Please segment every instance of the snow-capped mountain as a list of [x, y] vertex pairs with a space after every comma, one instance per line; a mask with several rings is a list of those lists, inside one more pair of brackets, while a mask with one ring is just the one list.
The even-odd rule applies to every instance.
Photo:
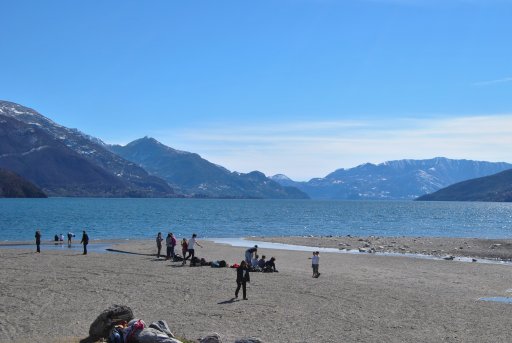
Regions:
[[281, 178], [272, 178], [283, 185], [294, 186], [308, 194], [311, 198], [322, 199], [414, 199], [422, 195], [434, 192], [449, 185], [466, 180], [494, 174], [512, 168], [512, 164], [501, 162], [490, 162], [466, 160], [456, 160], [439, 157], [425, 160], [402, 160], [390, 161], [379, 164], [368, 163], [349, 169], [339, 169], [322, 178], [314, 178], [307, 182], [295, 182]]
[[48, 195], [77, 196], [174, 196], [174, 191], [165, 181], [150, 175], [141, 167], [118, 156], [106, 149], [104, 143], [100, 140], [85, 134], [76, 129], [67, 128], [56, 123], [32, 109], [8, 101], [0, 101], [0, 167], [10, 170], [24, 177], [43, 189]]

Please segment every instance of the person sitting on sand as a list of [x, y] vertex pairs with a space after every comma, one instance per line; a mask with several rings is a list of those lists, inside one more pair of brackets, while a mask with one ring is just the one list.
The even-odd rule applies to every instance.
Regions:
[[251, 267], [251, 263], [253, 254], [256, 254], [258, 246], [256, 244], [254, 247], [250, 248], [245, 251], [245, 260], [249, 267], [250, 265]]
[[186, 264], [186, 260], [189, 258], [193, 259], [195, 256], [195, 247], [196, 243], [199, 247], [203, 248], [202, 247], [196, 240], [197, 235], [194, 233], [188, 243], [188, 256], [184, 257], [184, 259], [182, 263], [184, 265]]
[[265, 267], [266, 260], [266, 256], [264, 255], [262, 255], [262, 257], [258, 262], [258, 267], [262, 269]]
[[242, 288], [243, 296], [243, 300], [248, 300], [246, 292], [246, 283], [250, 282], [249, 266], [248, 265], [246, 261], [245, 260], [240, 263], [240, 265], [237, 269], [237, 279], [236, 277], [237, 287], [235, 293], [235, 298], [238, 298], [238, 294], [241, 287]]
[[271, 257], [271, 259], [265, 263], [264, 272], [278, 272], [277, 268], [276, 270], [275, 261], [276, 259], [273, 257]]
[[256, 254], [255, 254], [251, 261], [251, 268], [255, 269], [258, 268], [259, 268], [258, 265], [258, 260], [259, 256]]

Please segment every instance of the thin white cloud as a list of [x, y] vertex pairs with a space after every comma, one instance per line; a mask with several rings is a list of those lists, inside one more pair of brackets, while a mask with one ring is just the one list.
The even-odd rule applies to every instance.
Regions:
[[170, 133], [160, 132], [154, 136], [165, 144], [179, 149], [198, 153], [210, 161], [224, 166], [229, 169], [244, 172], [259, 170], [268, 175], [283, 173], [296, 180], [307, 180], [314, 177], [322, 177], [339, 168], [349, 168], [366, 162], [379, 163], [386, 161], [406, 158], [421, 159], [440, 156], [459, 159], [460, 158], [491, 161], [512, 161], [512, 155], [509, 151], [512, 144], [512, 113], [502, 115], [474, 116], [451, 118], [399, 119], [388, 120], [299, 122], [235, 127], [220, 127], [199, 128]]
[[512, 82], [512, 77], [506, 77], [504, 78], [499, 79], [484, 81], [476, 82], [471, 85], [475, 86], [489, 86], [497, 84], [507, 83]]

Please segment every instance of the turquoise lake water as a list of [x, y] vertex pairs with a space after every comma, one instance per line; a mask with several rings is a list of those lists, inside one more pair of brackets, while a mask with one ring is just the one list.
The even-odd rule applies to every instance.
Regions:
[[190, 236], [193, 231], [200, 236], [209, 238], [259, 236], [328, 235], [430, 236], [453, 237], [512, 238], [512, 203], [428, 202], [398, 201], [326, 201], [304, 200], [228, 200], [206, 199], [136, 199], [51, 198], [47, 199], [0, 199], [0, 241], [33, 240], [35, 229], [41, 229], [44, 240], [49, 240], [56, 234], [74, 232], [78, 238], [84, 228], [92, 239], [126, 238], [130, 239], [153, 238], [159, 230], [164, 233], [171, 231], [180, 236]]

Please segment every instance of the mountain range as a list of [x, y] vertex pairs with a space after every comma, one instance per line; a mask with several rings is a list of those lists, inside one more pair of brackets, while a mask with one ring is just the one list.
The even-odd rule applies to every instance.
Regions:
[[[369, 199], [376, 200], [413, 199], [462, 181], [488, 176], [512, 168], [509, 163], [449, 159], [440, 157], [426, 160], [399, 160], [375, 164], [367, 163], [350, 169], [339, 169], [322, 178], [315, 178], [305, 182], [296, 182], [281, 174], [269, 178], [259, 171], [244, 173], [232, 172], [223, 167], [208, 161], [197, 154], [173, 149], [149, 137], [138, 139], [124, 146], [107, 144], [99, 139], [56, 123], [32, 109], [7, 101], [0, 101], [0, 168], [10, 171], [39, 188], [49, 196], [128, 197], [180, 197], [227, 198], [352, 199]], [[2, 176], [4, 181], [16, 183], [13, 178]]]
[[237, 198], [271, 198], [278, 199], [283, 198], [306, 199], [307, 195], [294, 187], [283, 186], [276, 182], [269, 179], [262, 172], [254, 171], [246, 174], [230, 171], [223, 167], [212, 163], [202, 158], [198, 154], [176, 150], [164, 145], [153, 138], [146, 137], [133, 141], [125, 146], [113, 145], [109, 147], [111, 151], [128, 160], [136, 163], [152, 174], [165, 180], [174, 188], [180, 192], [198, 197]]
[[199, 155], [175, 150], [165, 146], [153, 139], [146, 138], [133, 142], [125, 147], [108, 145], [99, 139], [85, 134], [78, 130], [61, 126], [32, 109], [7, 101], [0, 101], [0, 167], [13, 172], [28, 180], [39, 187], [50, 196], [127, 197], [197, 197], [230, 198], [309, 198], [306, 194], [292, 187], [284, 187], [268, 178], [262, 173], [256, 171], [246, 174], [236, 173], [202, 159]]
[[50, 196], [90, 196], [113, 197], [140, 197], [153, 196], [166, 197], [175, 196], [173, 189], [163, 180], [148, 174], [145, 170], [134, 163], [125, 160], [109, 151], [102, 142], [75, 129], [70, 129], [55, 123], [32, 109], [6, 101], [0, 101], [0, 167], [14, 172], [35, 184]]
[[496, 174], [465, 181], [454, 184], [430, 194], [419, 197], [417, 200], [424, 201], [475, 201], [512, 202], [512, 170], [507, 170]]
[[390, 161], [378, 164], [367, 163], [350, 169], [339, 169], [322, 178], [315, 178], [305, 182], [296, 182], [281, 174], [272, 176], [273, 180], [287, 186], [294, 186], [306, 193], [313, 199], [348, 199], [353, 200], [360, 199], [383, 200], [414, 199], [425, 194], [431, 193], [450, 185], [461, 181], [491, 175], [512, 168], [512, 164], [501, 162], [491, 162], [464, 160], [457, 160], [438, 157], [433, 159], [419, 160], [402, 160]]

